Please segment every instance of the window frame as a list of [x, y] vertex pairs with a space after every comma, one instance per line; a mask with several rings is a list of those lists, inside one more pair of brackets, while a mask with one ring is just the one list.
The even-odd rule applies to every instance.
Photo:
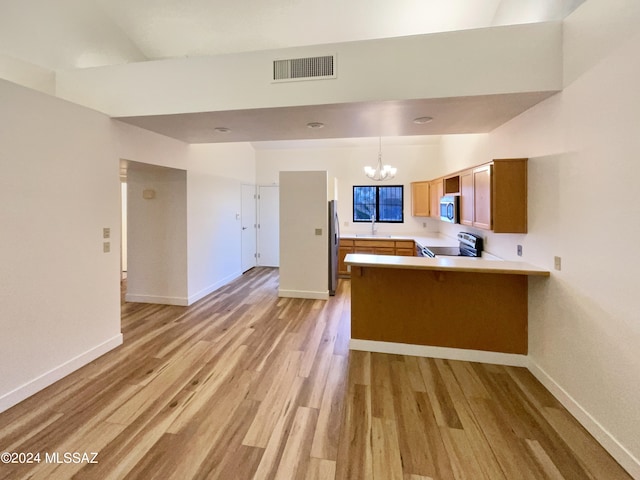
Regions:
[[[404, 223], [404, 184], [395, 184], [393, 185], [353, 185], [352, 194], [352, 218], [354, 223], [367, 223], [371, 222], [371, 219], [356, 219], [356, 189], [361, 188], [375, 188], [375, 223]], [[380, 190], [387, 188], [401, 188], [400, 220], [380, 220]]]

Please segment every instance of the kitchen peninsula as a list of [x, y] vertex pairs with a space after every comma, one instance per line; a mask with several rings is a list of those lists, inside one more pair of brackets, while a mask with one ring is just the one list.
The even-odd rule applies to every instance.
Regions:
[[351, 336], [353, 340], [359, 340], [463, 349], [526, 355], [528, 348], [528, 276], [549, 276], [550, 272], [522, 262], [498, 261], [459, 257], [438, 257], [434, 258], [360, 254], [348, 254], [344, 262], [351, 267]]

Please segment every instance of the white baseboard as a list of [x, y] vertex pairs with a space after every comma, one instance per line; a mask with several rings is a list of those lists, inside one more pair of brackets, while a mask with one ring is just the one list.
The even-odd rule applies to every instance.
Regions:
[[189, 305], [189, 299], [185, 297], [169, 297], [149, 295], [145, 295], [131, 294], [127, 293], [125, 296], [125, 302], [141, 303], [160, 304], [164, 305], [187, 306]]
[[355, 339], [350, 339], [350, 349], [381, 353], [387, 353], [414, 356], [438, 358], [452, 360], [459, 360], [513, 366], [525, 367], [529, 364], [526, 355], [453, 348], [387, 342]]
[[197, 301], [201, 299], [218, 289], [226, 285], [232, 281], [238, 278], [242, 275], [242, 272], [238, 271], [207, 287], [194, 294], [189, 296], [187, 305], [191, 305]]
[[309, 291], [289, 290], [279, 289], [278, 296], [288, 298], [296, 298], [329, 300], [329, 294], [328, 290], [322, 291]]
[[636, 458], [622, 445], [563, 388], [544, 370], [534, 361], [529, 356], [529, 362], [527, 366], [530, 371], [576, 419], [633, 478], [640, 479], [640, 460]]
[[218, 289], [234, 280], [242, 275], [242, 273], [238, 271], [214, 283], [194, 294], [187, 297], [174, 297], [147, 295], [142, 295], [127, 293], [124, 298], [127, 302], [159, 304], [181, 306], [188, 306], [203, 298]]
[[122, 344], [124, 339], [121, 333], [112, 338], [69, 360], [0, 397], [0, 413], [8, 409], [80, 368]]

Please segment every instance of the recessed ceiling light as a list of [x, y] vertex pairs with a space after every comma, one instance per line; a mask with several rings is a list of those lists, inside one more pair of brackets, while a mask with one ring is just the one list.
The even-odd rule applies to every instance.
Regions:
[[224, 127], [217, 127], [213, 130], [219, 133], [226, 133], [230, 132], [230, 128]]
[[433, 118], [428, 116], [426, 116], [422, 117], [414, 118], [413, 123], [418, 124], [425, 124], [430, 122], [434, 119]]
[[308, 128], [313, 129], [319, 129], [324, 127], [324, 124], [320, 122], [309, 122], [307, 125]]

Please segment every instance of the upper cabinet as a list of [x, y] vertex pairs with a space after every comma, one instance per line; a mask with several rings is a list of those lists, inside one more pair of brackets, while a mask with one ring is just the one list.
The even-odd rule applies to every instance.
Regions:
[[492, 230], [492, 165], [488, 164], [473, 169], [472, 173], [473, 193], [473, 220], [472, 225], [478, 228]]
[[[459, 220], [461, 224], [487, 230], [492, 230], [496, 233], [527, 233], [527, 158], [518, 159], [500, 159], [428, 182], [416, 182], [412, 184], [413, 215], [439, 218], [439, 202], [443, 195], [459, 195]], [[428, 205], [424, 202], [427, 195], [429, 199]]]
[[440, 218], [440, 199], [443, 195], [444, 187], [444, 183], [442, 178], [438, 179], [430, 182], [430, 216], [434, 218]]
[[492, 161], [491, 178], [491, 200], [492, 230], [496, 233], [527, 233], [527, 158], [519, 159], [501, 159]]
[[460, 182], [460, 200], [459, 204], [460, 212], [460, 223], [469, 226], [473, 226], [474, 214], [474, 194], [473, 173], [473, 169], [470, 169], [459, 174]]
[[425, 181], [423, 182], [414, 182], [411, 184], [412, 200], [412, 215], [418, 217], [428, 217], [430, 214], [430, 197], [429, 190], [430, 182]]
[[445, 177], [443, 180], [443, 195], [460, 195], [460, 174], [455, 174]]
[[527, 159], [498, 159], [490, 163], [473, 168], [460, 174], [461, 182], [460, 223], [482, 229], [492, 230], [496, 233], [527, 233]]

